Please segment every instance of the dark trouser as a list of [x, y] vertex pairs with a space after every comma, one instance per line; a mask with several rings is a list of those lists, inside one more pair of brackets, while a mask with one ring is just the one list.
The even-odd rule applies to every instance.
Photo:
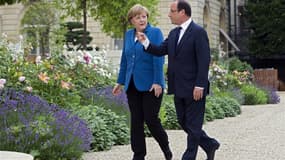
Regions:
[[217, 142], [215, 139], [211, 138], [202, 130], [203, 120], [204, 120], [205, 104], [206, 99], [205, 96], [202, 100], [196, 101], [195, 102], [193, 98], [180, 98], [175, 96], [174, 99], [177, 114], [178, 122], [181, 126], [183, 130], [187, 133], [187, 148], [183, 155], [182, 160], [195, 160], [197, 153], [199, 144], [200, 145], [202, 149], [206, 152], [210, 150]]
[[127, 91], [127, 96], [130, 110], [131, 114], [131, 146], [134, 153], [133, 160], [144, 160], [146, 153], [146, 148], [144, 130], [144, 121], [149, 129], [152, 135], [158, 143], [163, 152], [169, 149], [168, 146], [169, 142], [168, 141], [168, 137], [160, 122], [160, 120], [158, 117], [159, 112], [162, 99], [162, 95], [159, 97], [155, 97], [154, 92], [147, 91], [143, 92], [138, 91], [134, 85], [133, 81], [131, 80], [129, 87]]

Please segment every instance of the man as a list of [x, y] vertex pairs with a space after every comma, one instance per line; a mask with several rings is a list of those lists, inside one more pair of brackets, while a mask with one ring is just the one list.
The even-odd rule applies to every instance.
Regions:
[[178, 121], [182, 128], [187, 134], [187, 148], [183, 155], [182, 160], [195, 160], [196, 158], [198, 147], [200, 145], [207, 155], [207, 160], [214, 160], [215, 151], [219, 148], [220, 145], [218, 141], [213, 138], [211, 138], [203, 131], [202, 126], [204, 118], [206, 97], [209, 91], [209, 86], [208, 75], [210, 59], [210, 52], [209, 43], [206, 31], [191, 20], [191, 8], [188, 2], [184, 0], [177, 0], [171, 3], [170, 8], [169, 17], [172, 23], [179, 26], [172, 30], [170, 32], [167, 39], [159, 46], [152, 45], [144, 33], [138, 32], [136, 36], [143, 45], [147, 52], [159, 56], [168, 55], [168, 94], [174, 94], [174, 101], [176, 109]]

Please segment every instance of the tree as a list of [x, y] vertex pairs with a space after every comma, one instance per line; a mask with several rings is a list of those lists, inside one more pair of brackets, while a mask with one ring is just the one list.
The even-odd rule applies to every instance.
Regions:
[[84, 29], [86, 32], [86, 19], [87, 15], [93, 16], [95, 20], [99, 20], [102, 26], [103, 31], [109, 35], [116, 38], [121, 38], [129, 26], [126, 16], [128, 11], [130, 7], [137, 3], [144, 5], [149, 9], [152, 16], [150, 18], [150, 22], [153, 22], [156, 15], [157, 15], [156, 6], [158, 4], [158, 0], [114, 0], [110, 1], [102, 0], [58, 0], [57, 2], [63, 11], [63, 17], [73, 16], [79, 20], [83, 18], [84, 22]]
[[17, 0], [0, 0], [0, 5], [9, 4], [13, 4], [17, 2]]
[[127, 17], [128, 10], [134, 5], [138, 3], [142, 4], [148, 8], [151, 16], [149, 17], [149, 21], [154, 23], [155, 25], [155, 19], [157, 15], [157, 8], [158, 0], [118, 0], [110, 2], [110, 1], [95, 0], [96, 2], [97, 8], [91, 12], [92, 15], [95, 19], [100, 21], [102, 26], [103, 31], [109, 35], [116, 38], [122, 38], [127, 29], [130, 27]]
[[25, 12], [24, 16], [21, 21], [22, 28], [21, 31], [22, 32], [26, 35], [26, 41], [31, 44], [33, 48], [32, 52], [37, 53], [37, 49], [43, 57], [47, 55], [45, 54], [50, 54], [50, 35], [53, 27], [58, 23], [58, 19], [56, 15], [57, 12], [55, 8], [52, 3], [47, 2], [33, 2], [27, 7], [27, 11]]
[[[90, 43], [92, 41], [92, 37], [89, 36], [90, 33], [83, 30], [82, 31], [83, 25], [83, 24], [79, 22], [68, 22], [64, 24], [64, 27], [68, 28], [67, 29], [67, 31], [65, 35], [65, 42], [67, 46], [67, 47], [70, 51], [74, 46], [79, 46], [75, 49], [78, 50], [83, 49], [83, 44], [85, 43], [86, 45]], [[90, 50], [90, 48], [86, 48], [86, 50]], [[85, 35], [85, 37], [82, 36]], [[85, 40], [84, 42], [82, 41]], [[70, 46], [71, 45], [73, 46]]]
[[252, 54], [258, 57], [267, 57], [273, 55], [285, 55], [285, 15], [285, 0], [248, 0], [246, 7], [246, 14], [249, 24], [251, 30], [251, 34], [249, 38], [249, 48]]
[[[59, 8], [59, 9], [63, 10], [62, 14], [62, 18], [65, 18], [70, 16], [76, 18], [79, 22], [79, 20], [83, 19], [83, 33], [87, 33], [87, 14], [88, 10], [93, 9], [95, 6], [95, 4], [93, 0], [56, 0], [57, 5]], [[86, 39], [88, 35], [83, 34], [82, 43], [83, 49], [86, 50], [87, 48], [87, 41]]]

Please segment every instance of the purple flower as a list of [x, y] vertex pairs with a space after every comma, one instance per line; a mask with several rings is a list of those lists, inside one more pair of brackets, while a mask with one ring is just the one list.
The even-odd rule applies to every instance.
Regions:
[[127, 110], [129, 110], [127, 99], [127, 97], [125, 93], [123, 91], [120, 95], [116, 96], [113, 95], [112, 92], [113, 87], [111, 86], [107, 86], [107, 87], [99, 89], [95, 88], [91, 88], [87, 90], [85, 94], [85, 98], [89, 99], [93, 99], [95, 101], [99, 99], [97, 98], [101, 98], [106, 99], [106, 102], [115, 104], [115, 105], [124, 107]]
[[[35, 148], [42, 152], [40, 155], [45, 155], [45, 153], [60, 145], [61, 148], [70, 152], [87, 151], [90, 146], [92, 138], [92, 134], [85, 121], [53, 104], [49, 104], [45, 101], [38, 97], [27, 93], [18, 92], [11, 90], [0, 90], [0, 140], [2, 149], [24, 152], [28, 153]], [[72, 155], [71, 153], [60, 156], [61, 152], [62, 151], [58, 150], [58, 157], [69, 159], [71, 158], [66, 155]], [[50, 157], [43, 157], [39, 159], [55, 159]], [[55, 156], [56, 152], [51, 156]]]

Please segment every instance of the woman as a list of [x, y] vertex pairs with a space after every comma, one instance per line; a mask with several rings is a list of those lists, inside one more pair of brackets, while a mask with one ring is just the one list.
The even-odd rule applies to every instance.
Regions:
[[160, 122], [158, 117], [163, 94], [163, 89], [165, 86], [163, 71], [164, 57], [156, 57], [144, 52], [143, 47], [136, 39], [136, 32], [143, 32], [148, 36], [150, 41], [155, 44], [160, 44], [163, 40], [162, 32], [157, 28], [151, 26], [148, 22], [149, 12], [145, 7], [139, 4], [135, 4], [128, 12], [128, 21], [135, 27], [126, 32], [125, 36], [120, 65], [120, 69], [118, 77], [117, 84], [113, 90], [113, 94], [116, 95], [121, 94], [123, 84], [127, 95], [131, 116], [131, 146], [134, 153], [133, 160], [144, 160], [146, 153], [146, 148], [144, 130], [144, 122], [146, 123], [152, 135], [158, 143], [164, 154], [166, 160], [172, 160], [172, 154], [169, 147], [168, 137]]

